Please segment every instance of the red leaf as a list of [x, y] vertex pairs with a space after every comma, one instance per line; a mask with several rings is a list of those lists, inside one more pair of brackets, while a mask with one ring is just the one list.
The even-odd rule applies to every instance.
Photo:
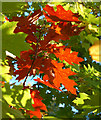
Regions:
[[43, 40], [41, 41], [40, 42], [42, 51], [43, 50], [45, 50], [48, 43], [52, 40], [57, 41], [55, 42], [59, 42], [60, 38], [62, 40], [66, 40], [70, 39], [70, 36], [79, 35], [79, 33], [86, 27], [78, 27], [77, 25], [73, 25], [70, 23], [62, 22], [64, 23], [60, 22], [56, 25], [54, 24], [53, 23], [48, 31], [48, 32], [46, 36], [44, 36], [44, 42]]
[[37, 26], [33, 23], [41, 16], [41, 9], [35, 11], [34, 12], [30, 17], [30, 15], [26, 17], [23, 16], [19, 17], [14, 17], [11, 19], [9, 19], [10, 22], [14, 21], [18, 21], [17, 26], [14, 31], [14, 33], [23, 32], [27, 34], [31, 34], [32, 32], [36, 32], [36, 28], [39, 28], [39, 26]]
[[47, 109], [44, 103], [43, 104], [41, 100], [36, 98], [35, 100], [34, 98], [34, 104], [31, 105], [33, 106], [35, 110], [39, 109], [40, 111], [40, 109], [46, 111], [47, 111]]
[[31, 98], [32, 98], [34, 102], [35, 103], [31, 105], [34, 107], [35, 111], [27, 110], [26, 113], [30, 115], [30, 119], [31, 118], [34, 116], [38, 117], [36, 118], [41, 118], [42, 116], [40, 110], [48, 111], [47, 110], [47, 109], [44, 103], [43, 104], [41, 100], [44, 99], [38, 94], [41, 93], [37, 90], [33, 91], [34, 90], [30, 90]]
[[37, 90], [34, 90], [33, 92], [32, 88], [30, 91], [31, 97], [33, 100], [33, 102], [35, 98], [37, 98], [41, 100], [44, 99], [38, 94], [41, 93]]
[[57, 63], [56, 61], [52, 60], [48, 60], [46, 61], [45, 59], [44, 64], [42, 63], [40, 64], [45, 65], [39, 69], [41, 70], [39, 71], [43, 71], [40, 73], [45, 73], [44, 77], [43, 75], [43, 80], [42, 80], [39, 78], [35, 79], [35, 81], [37, 81], [46, 85], [53, 88], [60, 90], [59, 88], [61, 83], [62, 84], [63, 84], [67, 90], [71, 92], [72, 94], [76, 94], [76, 89], [73, 87], [78, 84], [75, 83], [75, 81], [69, 79], [68, 77], [72, 75], [73, 75], [77, 74], [73, 72], [69, 69], [71, 68], [63, 69], [64, 64], [63, 66], [63, 63]]
[[[79, 35], [79, 33], [86, 27], [79, 27], [76, 25], [72, 25], [71, 23], [67, 23], [65, 22], [63, 23], [59, 22], [61, 23], [56, 24], [58, 25], [52, 24], [51, 29], [55, 30], [53, 32], [55, 37], [51, 38], [54, 40], [58, 42], [59, 40], [60, 39], [65, 40], [70, 39], [70, 36]], [[49, 32], [48, 34], [50, 34]]]
[[39, 109], [34, 111], [28, 110], [26, 110], [26, 113], [30, 115], [30, 119], [31, 118], [34, 116], [38, 117], [36, 118], [41, 118], [42, 116], [40, 110]]
[[4, 16], [4, 18], [8, 21], [10, 20], [6, 17], [8, 16]]
[[34, 104], [31, 105], [33, 106], [35, 110], [39, 109], [47, 111], [45, 104], [41, 102], [43, 101], [40, 100], [44, 99], [38, 94], [41, 93], [37, 90], [33, 91], [34, 90], [30, 90], [31, 96], [32, 100], [33, 98]]
[[36, 42], [37, 37], [32, 34], [30, 34], [25, 38], [27, 39], [25, 39], [27, 43], [31, 43], [35, 42], [36, 44], [37, 40]]
[[58, 5], [57, 7], [57, 11], [55, 12], [53, 8], [54, 7], [52, 7], [48, 5], [46, 5], [44, 9], [47, 13], [47, 15], [44, 11], [44, 14], [47, 20], [47, 22], [58, 22], [59, 21], [66, 22], [70, 21], [75, 22], [80, 22], [78, 19], [79, 15], [77, 13], [73, 13], [71, 10], [67, 10], [67, 11], [62, 7], [64, 6]]
[[[17, 62], [16, 62], [18, 66], [19, 70], [16, 70], [14, 73], [14, 75], [20, 75], [15, 79], [19, 81], [20, 81], [26, 77], [32, 64], [32, 59], [30, 59], [34, 57], [33, 54], [34, 56], [34, 51], [33, 50], [29, 50], [27, 51], [21, 51], [20, 56], [20, 58], [16, 57]], [[30, 72], [29, 76], [33, 74], [34, 76], [35, 72], [33, 72], [33, 68]]]
[[20, 81], [25, 78], [25, 77], [27, 74], [29, 70], [30, 66], [26, 65], [27, 66], [22, 67], [22, 69], [16, 70], [14, 73], [14, 75], [20, 75], [15, 79], [19, 81]]

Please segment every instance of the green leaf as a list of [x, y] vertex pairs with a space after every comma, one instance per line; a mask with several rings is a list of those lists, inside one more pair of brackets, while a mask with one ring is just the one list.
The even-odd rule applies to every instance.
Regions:
[[79, 67], [81, 66], [77, 64], [72, 63], [75, 64], [70, 66], [70, 67], [73, 72], [79, 72], [80, 71]]
[[16, 105], [12, 103], [13, 99], [10, 95], [3, 95], [3, 98], [6, 100], [8, 104], [12, 106], [16, 106]]
[[1, 76], [3, 81], [9, 82], [10, 79], [12, 79], [12, 76], [8, 74], [9, 72], [10, 67], [6, 65], [2, 65], [2, 67], [0, 64], [0, 76]]
[[72, 102], [76, 104], [78, 106], [80, 104], [84, 104], [84, 100], [89, 99], [91, 98], [87, 96], [89, 95], [85, 93], [78, 93], [80, 94], [80, 98], [76, 97], [77, 98], [72, 101]]
[[62, 120], [62, 119], [52, 116], [45, 116], [44, 115], [43, 120], [54, 120], [52, 119], [58, 120]]
[[78, 106], [80, 104], [84, 104], [84, 103], [83, 99], [77, 97], [74, 101], [73, 99], [73, 103], [74, 103]]
[[9, 73], [9, 71], [10, 67], [5, 65], [3, 66], [0, 65], [0, 75], [4, 74]]
[[[40, 9], [40, 5], [39, 2], [32, 2], [32, 7], [34, 8], [34, 10], [37, 10]], [[44, 1], [43, 1], [44, 2]], [[44, 3], [43, 3], [44, 4]]]
[[[32, 104], [32, 102], [31, 99], [32, 101], [30, 94], [30, 90], [29, 89], [25, 89], [23, 92], [22, 87], [23, 86], [18, 85], [17, 87], [16, 85], [11, 89], [10, 90], [10, 85], [7, 83], [5, 83], [5, 87], [2, 88], [3, 97], [9, 105], [15, 106], [17, 108], [21, 107], [24, 108], [34, 110], [31, 104]], [[26, 108], [27, 105], [28, 108]]]
[[99, 29], [96, 25], [88, 24], [88, 28], [91, 32], [96, 33], [98, 33], [98, 29]]
[[22, 9], [20, 8], [26, 4], [28, 3], [20, 2], [3, 2], [2, 5], [2, 12], [4, 13], [8, 13], [17, 12]]
[[87, 109], [90, 108], [88, 109], [95, 108], [99, 108], [99, 106], [93, 106], [89, 105], [85, 105], [81, 108], [86, 109]]
[[16, 26], [16, 22], [7, 22], [3, 24], [2, 27], [2, 57], [4, 60], [5, 56], [5, 52], [6, 50], [17, 56], [20, 56], [20, 52], [26, 50], [30, 49], [30, 46], [25, 42], [24, 42], [26, 35], [22, 33], [20, 33], [14, 34], [13, 32]]
[[[27, 2], [2, 2], [2, 13], [8, 16], [9, 17], [15, 16], [18, 14], [16, 13], [23, 14], [24, 10], [28, 10], [26, 8], [28, 8], [28, 6]], [[27, 7], [25, 7], [25, 6], [26, 6]]]
[[9, 104], [7, 104], [6, 100], [3, 99], [2, 104], [2, 118], [13, 118], [11, 119], [18, 118], [24, 118], [23, 114], [18, 110], [14, 109], [11, 109], [9, 106]]
[[90, 99], [91, 98], [87, 96], [89, 95], [85, 93], [78, 93], [80, 94], [80, 98], [84, 100], [86, 99]]
[[66, 10], [68, 10], [70, 6], [69, 2], [68, 4], [66, 4], [63, 8]]
[[86, 8], [81, 4], [78, 4], [77, 2], [77, 8], [80, 15], [85, 19], [85, 12], [84, 12]]
[[92, 36], [92, 34], [90, 34], [85, 37], [91, 44], [94, 44], [94, 42], [100, 40], [96, 37]]
[[98, 35], [101, 36], [101, 27], [99, 27], [98, 31]]
[[[30, 90], [28, 89], [24, 91], [24, 94], [21, 100], [21, 103], [23, 107], [25, 107], [27, 103], [27, 100], [30, 99], [31, 99]], [[26, 98], [26, 96], [27, 96], [27, 97]], [[31, 103], [30, 102], [30, 104], [31, 104]]]
[[5, 19], [5, 16], [2, 14], [0, 14], [0, 26], [4, 23]]
[[100, 78], [101, 73], [92, 66], [92, 68], [89, 63], [87, 68], [84, 64], [85, 73], [88, 74], [92, 75], [88, 77], [94, 76], [92, 77], [96, 76], [99, 76]]
[[60, 118], [65, 119], [72, 118], [73, 114], [73, 111], [71, 110], [71, 106], [67, 106], [69, 107], [65, 106], [67, 107], [61, 108], [63, 107], [59, 107], [59, 109], [56, 113], [59, 119]]
[[51, 53], [50, 55], [49, 53], [49, 57], [54, 60], [56, 60], [56, 56], [55, 55]]
[[91, 14], [88, 14], [86, 19], [88, 22], [89, 23], [99, 24], [99, 18], [95, 18], [97, 17]]
[[82, 45], [83, 49], [84, 47], [87, 52], [90, 46], [90, 44], [85, 42], [83, 42]]

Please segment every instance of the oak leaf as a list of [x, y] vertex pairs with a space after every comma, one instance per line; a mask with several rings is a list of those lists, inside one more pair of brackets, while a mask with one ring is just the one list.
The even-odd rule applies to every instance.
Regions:
[[82, 58], [77, 56], [78, 54], [78, 52], [73, 51], [75, 52], [71, 52], [71, 48], [65, 48], [65, 50], [62, 46], [59, 50], [60, 51], [57, 51], [54, 53], [56, 56], [57, 57], [61, 60], [63, 61], [64, 60], [70, 64], [71, 65], [73, 65], [73, 63], [78, 64], [80, 64], [78, 63], [83, 61], [83, 59]]
[[66, 89], [72, 93], [72, 94], [76, 94], [76, 89], [73, 87], [78, 84], [73, 80], [69, 79], [68, 77], [72, 75], [75, 75], [77, 73], [72, 72], [70, 68], [63, 69], [63, 65], [64, 67], [63, 63], [58, 63], [58, 62], [53, 60], [52, 63], [55, 67], [54, 69], [53, 67], [54, 72], [54, 76], [55, 74], [53, 81], [53, 82], [56, 87], [60, 87], [60, 84], [63, 84], [65, 88]]
[[43, 13], [45, 16], [47, 20], [47, 22], [54, 22], [52, 23], [60, 21], [63, 22], [68, 22], [68, 21], [72, 22], [70, 21], [75, 22], [80, 22], [78, 18], [79, 17], [78, 13], [74, 13], [70, 10], [67, 10], [67, 11], [62, 7], [64, 6], [58, 5], [57, 7], [57, 11], [55, 12], [53, 8], [54, 7], [52, 7], [48, 5], [46, 5], [45, 8], [42, 8], [48, 13], [43, 12]]
[[41, 93], [37, 90], [33, 91], [31, 88], [30, 92], [32, 100], [33, 98], [34, 104], [31, 105], [33, 106], [35, 110], [34, 111], [28, 110], [25, 112], [30, 115], [30, 119], [31, 118], [34, 116], [38, 117], [36, 118], [41, 118], [42, 116], [40, 109], [41, 110], [47, 111], [47, 109], [44, 103], [43, 104], [41, 100], [44, 99], [38, 94]]
[[30, 111], [32, 110], [26, 110], [26, 113], [30, 115], [30, 118], [34, 118], [32, 117], [35, 116], [40, 119], [42, 116], [40, 110]]
[[17, 26], [14, 31], [14, 33], [23, 32], [27, 34], [31, 34], [32, 32], [36, 32], [37, 28], [39, 28], [39, 26], [36, 26], [34, 22], [41, 16], [41, 9], [34, 11], [34, 13], [33, 14], [26, 17], [23, 16], [19, 17], [12, 17], [12, 19], [9, 19], [9, 22], [16, 21], [18, 21]]
[[58, 36], [57, 39], [55, 41], [59, 42], [58, 41], [60, 39], [65, 40], [70, 39], [71, 36], [79, 35], [79, 33], [83, 30], [84, 30], [85, 27], [78, 27], [78, 25], [73, 25], [69, 22], [70, 23], [65, 22], [61, 23], [60, 21], [57, 25], [53, 24], [52, 23], [51, 29], [55, 30], [56, 35], [57, 37], [57, 33], [59, 35], [59, 39], [58, 40]]
[[[52, 88], [54, 88], [56, 89], [62, 91], [61, 89], [57, 88], [56, 86], [54, 86], [54, 84], [50, 84], [48, 80], [46, 81], [39, 78], [33, 80], [46, 85], [47, 86]], [[45, 76], [46, 77], [46, 76]], [[47, 79], [47, 78], [46, 79]]]

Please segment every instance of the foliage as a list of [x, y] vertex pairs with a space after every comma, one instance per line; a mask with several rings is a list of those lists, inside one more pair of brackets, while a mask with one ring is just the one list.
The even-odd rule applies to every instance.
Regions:
[[[101, 106], [99, 103], [100, 102], [101, 86], [101, 73], [99, 68], [100, 64], [92, 61], [95, 60], [100, 61], [98, 46], [100, 46], [100, 40], [99, 42], [100, 34], [100, 13], [99, 8], [100, 2], [60, 2], [62, 3], [54, 2], [47, 3], [45, 2], [33, 2], [31, 6], [30, 3], [22, 2], [3, 2], [2, 7], [2, 18], [0, 18], [2, 22], [1, 29], [2, 27], [2, 61], [0, 61], [0, 76], [3, 79], [0, 81], [2, 93], [2, 109], [2, 118], [25, 118], [53, 119], [60, 120], [64, 118], [96, 118], [100, 118]], [[10, 53], [6, 58], [5, 50], [16, 56], [12, 57]], [[97, 49], [96, 53], [93, 49]], [[95, 57], [97, 54], [97, 58]]]

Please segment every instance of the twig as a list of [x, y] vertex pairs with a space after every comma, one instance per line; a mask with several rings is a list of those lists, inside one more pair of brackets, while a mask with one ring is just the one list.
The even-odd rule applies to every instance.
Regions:
[[34, 63], [37, 57], [38, 48], [38, 44], [39, 40], [36, 38], [34, 34], [33, 34], [36, 39], [37, 43], [35, 54], [35, 55], [30, 68], [27, 74], [23, 84], [23, 87], [25, 87], [25, 83], [31, 70]]
[[39, 82], [38, 84], [38, 92], [39, 90]]

